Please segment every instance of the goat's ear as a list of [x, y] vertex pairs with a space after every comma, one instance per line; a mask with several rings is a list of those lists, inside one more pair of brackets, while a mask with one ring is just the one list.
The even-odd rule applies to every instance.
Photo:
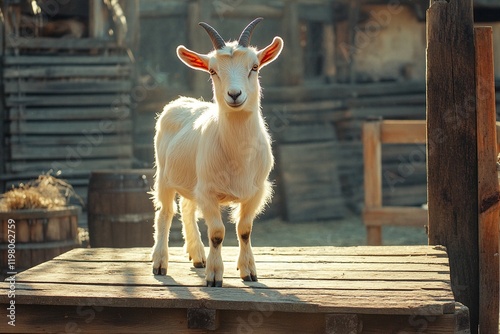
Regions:
[[259, 66], [262, 67], [270, 63], [276, 59], [278, 57], [282, 50], [283, 46], [283, 40], [279, 37], [274, 37], [273, 41], [270, 45], [263, 49], [259, 51], [258, 51], [257, 55], [259, 62]]
[[200, 70], [204, 71], [209, 72], [208, 66], [209, 58], [208, 56], [197, 53], [188, 49], [182, 45], [177, 47], [177, 54], [180, 60], [190, 67], [194, 69]]

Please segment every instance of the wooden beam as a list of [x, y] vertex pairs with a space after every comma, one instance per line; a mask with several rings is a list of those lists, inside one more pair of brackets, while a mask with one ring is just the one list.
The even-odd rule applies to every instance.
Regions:
[[382, 143], [407, 144], [422, 143], [426, 143], [426, 125], [425, 120], [383, 120], [381, 127], [381, 139]]
[[427, 15], [427, 141], [429, 232], [429, 244], [446, 246], [449, 255], [452, 286], [456, 300], [467, 306], [470, 311], [471, 333], [478, 333], [479, 309], [478, 217], [477, 141], [475, 89], [475, 59], [472, 0], [437, 1], [431, 0]]
[[383, 206], [385, 207], [365, 209], [363, 213], [363, 221], [366, 226], [381, 226], [385, 225], [400, 226], [426, 226], [428, 217], [427, 210], [417, 207]]
[[478, 181], [479, 239], [479, 325], [481, 333], [497, 333], [499, 320], [499, 227], [500, 197], [496, 165], [497, 155], [497, 148], [495, 92], [492, 31], [491, 27], [475, 28], [476, 78], [477, 139]]
[[[365, 210], [378, 209], [382, 207], [382, 184], [381, 155], [380, 128], [380, 120], [374, 120], [363, 123], [363, 146], [364, 170]], [[367, 226], [367, 245], [381, 245], [382, 239], [382, 233], [381, 226]]]

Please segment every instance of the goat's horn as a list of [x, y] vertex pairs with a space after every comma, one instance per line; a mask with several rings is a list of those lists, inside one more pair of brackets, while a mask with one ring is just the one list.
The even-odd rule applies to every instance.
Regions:
[[204, 22], [200, 22], [199, 25], [205, 29], [209, 36], [211, 40], [213, 45], [216, 50], [221, 49], [226, 45], [225, 41], [223, 39], [215, 29], [208, 24]]
[[248, 24], [241, 34], [238, 40], [238, 45], [242, 46], [243, 47], [248, 47], [250, 42], [251, 37], [253, 30], [258, 23], [264, 19], [261, 17], [255, 19], [250, 23]]

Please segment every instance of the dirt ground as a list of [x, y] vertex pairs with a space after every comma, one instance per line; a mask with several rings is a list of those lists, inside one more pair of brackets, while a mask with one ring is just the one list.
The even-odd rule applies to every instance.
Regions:
[[[252, 234], [252, 246], [273, 246], [282, 247], [305, 246], [347, 246], [366, 245], [366, 230], [359, 215], [351, 214], [344, 219], [315, 222], [293, 223], [285, 222], [279, 219], [275, 219], [255, 222]], [[383, 245], [427, 245], [427, 236], [424, 228], [406, 227], [395, 227], [389, 226], [383, 228]], [[174, 221], [172, 226], [170, 242], [171, 246], [183, 246], [180, 222]], [[226, 235], [223, 245], [232, 246], [237, 246], [235, 224], [226, 223]], [[204, 244], [208, 245], [206, 234], [206, 226], [201, 220], [199, 224]]]

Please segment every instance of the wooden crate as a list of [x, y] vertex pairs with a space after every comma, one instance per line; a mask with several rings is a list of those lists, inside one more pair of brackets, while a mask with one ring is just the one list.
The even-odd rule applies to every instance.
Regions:
[[[468, 333], [468, 309], [455, 303], [451, 289], [447, 254], [440, 246], [393, 246], [389, 247], [360, 247], [254, 248], [259, 276], [259, 282], [242, 282], [233, 262], [238, 252], [237, 247], [224, 247], [223, 256], [227, 261], [223, 288], [205, 288], [204, 269], [193, 269], [182, 248], [170, 248], [170, 260], [168, 276], [155, 276], [151, 275], [150, 248], [125, 249], [118, 252], [112, 249], [76, 249], [16, 276], [16, 327], [7, 326], [5, 321], [0, 324], [1, 332], [63, 332], [69, 328], [87, 333], [157, 333], [171, 332], [198, 333], [202, 330], [211, 330], [215, 333], [251, 332], [256, 333], [394, 333], [398, 332], [455, 333]], [[2, 308], [7, 308], [9, 283], [0, 283], [0, 302]]]

